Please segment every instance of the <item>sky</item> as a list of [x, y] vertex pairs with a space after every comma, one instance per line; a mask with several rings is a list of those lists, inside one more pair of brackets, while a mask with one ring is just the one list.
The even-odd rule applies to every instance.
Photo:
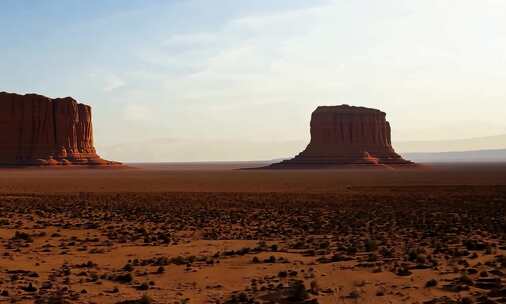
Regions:
[[106, 157], [123, 161], [141, 161], [247, 160], [286, 157], [298, 153], [308, 143], [310, 114], [319, 105], [349, 104], [377, 108], [385, 111], [392, 126], [394, 142], [441, 141], [506, 134], [506, 1], [500, 0], [243, 0], [86, 0], [50, 0], [44, 1], [0, 0], [0, 91], [42, 94], [51, 97], [70, 96], [93, 107], [95, 142], [98, 151]]

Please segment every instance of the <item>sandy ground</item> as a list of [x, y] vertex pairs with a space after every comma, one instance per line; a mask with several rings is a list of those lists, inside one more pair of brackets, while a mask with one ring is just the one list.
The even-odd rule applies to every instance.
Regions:
[[421, 168], [389, 170], [381, 169], [303, 170], [238, 170], [242, 168], [248, 168], [266, 165], [262, 163], [218, 163], [182, 164], [128, 164], [129, 168], [119, 169], [79, 169], [57, 168], [25, 169], [0, 169], [0, 193], [58, 193], [81, 192], [292, 192], [296, 193], [305, 192], [336, 193], [350, 186], [404, 186], [427, 185], [506, 185], [506, 164], [461, 164], [457, 165], [427, 164]]
[[275, 171], [265, 170], [243, 171], [244, 163], [222, 163], [218, 164], [132, 164], [127, 169], [0, 169], [0, 302], [39, 303], [401, 303], [503, 303], [506, 299], [506, 165], [441, 165], [399, 170], [305, 170]]

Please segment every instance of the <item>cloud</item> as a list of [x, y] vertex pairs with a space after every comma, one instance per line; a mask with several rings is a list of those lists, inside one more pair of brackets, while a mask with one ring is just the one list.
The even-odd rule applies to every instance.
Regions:
[[185, 48], [206, 46], [212, 44], [217, 41], [217, 36], [213, 33], [204, 32], [206, 33], [195, 33], [179, 34], [175, 34], [169, 37], [166, 41], [162, 43], [162, 46], [169, 48], [180, 49]]
[[[259, 32], [275, 34], [284, 33], [282, 34], [298, 32], [299, 34], [301, 30], [312, 28], [312, 23], [298, 22], [301, 20], [307, 20], [308, 18], [321, 16], [326, 11], [333, 8], [333, 3], [326, 3], [326, 4], [298, 9], [288, 10], [273, 14], [255, 15], [243, 16], [239, 18], [232, 20], [229, 25], [233, 27], [252, 32]], [[278, 26], [282, 24], [288, 24], [291, 26]]]
[[[139, 57], [151, 65], [165, 66], [168, 71], [181, 71], [174, 74], [168, 73], [161, 77], [165, 90], [177, 99], [192, 102], [205, 102], [213, 99], [213, 105], [229, 103], [232, 98], [242, 96], [234, 100], [234, 104], [257, 102], [263, 103], [274, 96], [277, 98], [302, 100], [306, 94], [300, 94], [304, 90], [311, 90], [314, 97], [318, 95], [318, 90], [332, 90], [342, 85], [342, 81], [337, 81], [326, 76], [341, 69], [342, 65], [316, 58], [308, 54], [296, 54], [293, 50], [305, 44], [303, 39], [320, 26], [321, 18], [332, 19], [332, 14], [325, 11], [335, 9], [331, 3], [326, 5], [288, 11], [274, 14], [242, 16], [231, 20], [221, 29], [213, 32], [193, 32], [172, 35], [162, 43], [158, 49], [144, 49]], [[320, 76], [320, 81], [313, 81], [316, 73]]]
[[[493, 134], [505, 129], [501, 114], [504, 92], [502, 84], [506, 64], [503, 39], [494, 39], [503, 28], [504, 22], [497, 13], [471, 1], [452, 1], [402, 2], [387, 0], [380, 2], [359, 0], [355, 1], [331, 1], [310, 8], [257, 15], [239, 16], [212, 30], [194, 30], [190, 28], [159, 37], [157, 45], [145, 44], [137, 54], [143, 68], [128, 74], [135, 84], [146, 83], [134, 100], [156, 101], [158, 107], [155, 114], [164, 111], [163, 128], [153, 130], [159, 137], [161, 130], [190, 138], [249, 138], [260, 140], [300, 139], [307, 134], [311, 111], [318, 105], [345, 103], [380, 108], [388, 113], [388, 118], [395, 127], [394, 140], [411, 140], [441, 136], [444, 132], [432, 130], [431, 126], [438, 126], [452, 117], [452, 125], [464, 125], [461, 121], [477, 120], [468, 113], [477, 113], [497, 123], [495, 127], [479, 130], [481, 134]], [[457, 136], [453, 128], [446, 127], [445, 138], [470, 136], [479, 128], [464, 127]], [[146, 115], [134, 107], [133, 114], [126, 115], [131, 120], [146, 120]], [[476, 109], [477, 102], [484, 106]]]
[[151, 121], [153, 118], [153, 111], [149, 107], [144, 104], [138, 104], [130, 103], [125, 106], [123, 114], [124, 119], [128, 121]]
[[114, 75], [108, 75], [104, 80], [105, 83], [103, 89], [105, 92], [109, 92], [119, 88], [124, 87], [126, 83], [120, 78], [118, 76]]
[[92, 68], [90, 73], [89, 71], [87, 75], [89, 80], [97, 89], [107, 93], [126, 86], [126, 82], [115, 73], [106, 70], [102, 68]]

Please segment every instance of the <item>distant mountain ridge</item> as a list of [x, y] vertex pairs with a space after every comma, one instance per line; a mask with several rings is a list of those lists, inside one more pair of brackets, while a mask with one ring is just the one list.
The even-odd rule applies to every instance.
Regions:
[[448, 152], [444, 152], [422, 153], [403, 153], [402, 155], [408, 159], [420, 163], [443, 162], [506, 162], [506, 149], [497, 149], [495, 150], [480, 150], [468, 151]]
[[493, 150], [506, 149], [506, 134], [501, 135], [473, 138], [450, 140], [426, 141], [404, 141], [394, 142], [394, 146], [397, 151], [401, 153], [406, 153], [439, 152], [462, 151], [485, 150]]

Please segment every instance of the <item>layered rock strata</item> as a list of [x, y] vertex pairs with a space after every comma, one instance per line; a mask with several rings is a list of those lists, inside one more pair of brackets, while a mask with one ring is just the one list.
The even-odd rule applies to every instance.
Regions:
[[412, 165], [413, 163], [404, 159], [394, 151], [391, 142], [391, 129], [385, 113], [376, 109], [343, 105], [339, 106], [320, 106], [312, 113], [311, 124], [311, 140], [306, 149], [294, 158], [271, 166], [275, 168], [307, 166], [348, 165]]
[[92, 110], [90, 106], [79, 103], [70, 97], [53, 99], [35, 94], [20, 95], [11, 93], [0, 92], [0, 165], [98, 165], [102, 166], [113, 165], [118, 165], [119, 163], [104, 160], [97, 155], [93, 142]]

